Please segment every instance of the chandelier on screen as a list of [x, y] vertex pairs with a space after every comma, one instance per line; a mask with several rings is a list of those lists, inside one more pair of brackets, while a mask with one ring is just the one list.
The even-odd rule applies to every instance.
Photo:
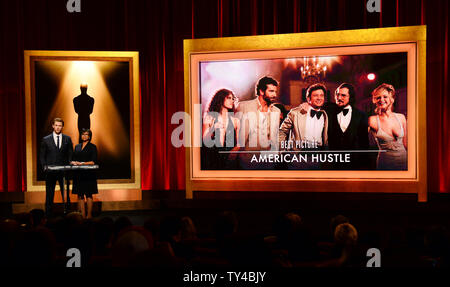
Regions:
[[327, 64], [318, 57], [312, 56], [314, 57], [303, 57], [303, 64], [300, 68], [300, 72], [301, 80], [309, 84], [318, 83], [323, 81], [326, 75], [327, 69]]

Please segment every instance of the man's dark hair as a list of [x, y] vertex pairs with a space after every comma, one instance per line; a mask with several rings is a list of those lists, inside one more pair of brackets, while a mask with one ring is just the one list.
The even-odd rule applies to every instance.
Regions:
[[355, 104], [356, 100], [356, 94], [355, 89], [353, 85], [349, 83], [342, 83], [335, 91], [335, 95], [337, 95], [340, 89], [345, 88], [347, 88], [349, 91], [349, 103], [352, 107]]
[[259, 90], [266, 91], [269, 84], [276, 86], [278, 86], [279, 85], [278, 80], [277, 82], [274, 78], [267, 76], [266, 76], [262, 78], [258, 81], [256, 88], [256, 94], [259, 95]]
[[59, 118], [54, 118], [52, 122], [52, 126], [53, 124], [54, 126], [55, 122], [61, 122], [64, 127], [64, 123], [63, 119]]
[[310, 98], [310, 97], [312, 93], [313, 92], [320, 89], [321, 90], [323, 90], [325, 98], [327, 94], [327, 90], [325, 86], [326, 85], [324, 85], [320, 83], [316, 83], [309, 86], [306, 93], [306, 98]]

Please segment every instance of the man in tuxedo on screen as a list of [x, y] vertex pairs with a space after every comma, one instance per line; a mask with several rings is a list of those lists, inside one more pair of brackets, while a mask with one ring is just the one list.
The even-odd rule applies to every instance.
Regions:
[[333, 165], [334, 169], [351, 170], [359, 170], [367, 168], [368, 158], [364, 153], [356, 152], [359, 150], [369, 150], [368, 125], [368, 119], [366, 114], [355, 107], [356, 95], [354, 86], [348, 83], [343, 83], [335, 90], [335, 104], [331, 103], [325, 107], [329, 116], [329, 128], [328, 132], [329, 146], [330, 151], [347, 150], [350, 152], [350, 163], [337, 163]]
[[[291, 110], [281, 125], [279, 132], [279, 141], [281, 150], [286, 150], [303, 151], [301, 150], [318, 151], [323, 150], [327, 148], [328, 140], [328, 115], [323, 109], [327, 92], [326, 88], [323, 84], [317, 83], [309, 86], [306, 92], [307, 103], [301, 105]], [[291, 162], [288, 166], [289, 169], [319, 169], [321, 165], [317, 162], [312, 161], [310, 157], [307, 161], [301, 162]], [[286, 145], [287, 141], [290, 144]]]
[[[328, 148], [330, 152], [335, 151], [347, 151], [350, 155], [350, 162], [339, 162], [325, 165], [324, 168], [336, 170], [356, 170], [367, 169], [370, 161], [367, 154], [356, 152], [359, 150], [369, 150], [368, 125], [367, 115], [355, 107], [356, 99], [356, 94], [354, 86], [348, 83], [342, 83], [335, 91], [335, 103], [325, 103], [323, 107], [329, 117], [329, 122], [327, 134], [328, 136]], [[303, 113], [306, 113], [310, 105], [308, 103], [304, 103], [300, 106]]]
[[[49, 171], [47, 166], [59, 165], [69, 165], [73, 151], [73, 147], [71, 139], [69, 136], [62, 134], [62, 130], [65, 122], [60, 118], [55, 118], [52, 123], [53, 132], [42, 139], [40, 149], [40, 163], [45, 173], [46, 189], [46, 197], [45, 208], [47, 216], [51, 216], [52, 212], [54, 197], [55, 186], [57, 181], [59, 182], [62, 198], [64, 202], [64, 193], [64, 171]], [[66, 211], [67, 206], [64, 206], [64, 211]]]
[[258, 157], [266, 151], [277, 150], [278, 146], [277, 140], [278, 138], [278, 131], [281, 111], [274, 104], [278, 98], [278, 90], [279, 84], [277, 80], [269, 76], [263, 76], [257, 83], [255, 89], [256, 97], [250, 100], [240, 102], [237, 109], [236, 115], [240, 121], [240, 133], [238, 138], [239, 144], [244, 150], [250, 153], [241, 153], [239, 157], [241, 168], [246, 169], [273, 169], [275, 164], [267, 163], [259, 163], [251, 162], [251, 159], [254, 155]]
[[279, 132], [279, 142], [281, 144], [291, 139], [296, 143], [292, 145], [292, 149], [297, 150], [314, 149], [319, 150], [323, 149], [327, 146], [328, 140], [327, 136], [328, 126], [328, 115], [323, 109], [327, 92], [326, 87], [322, 84], [317, 83], [309, 86], [306, 93], [307, 102], [291, 110], [281, 125]]

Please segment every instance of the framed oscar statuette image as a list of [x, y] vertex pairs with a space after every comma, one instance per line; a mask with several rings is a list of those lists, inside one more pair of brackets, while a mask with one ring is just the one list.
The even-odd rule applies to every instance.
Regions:
[[100, 167], [97, 174], [100, 189], [140, 189], [140, 121], [139, 98], [139, 56], [137, 52], [81, 51], [25, 51], [26, 138], [27, 172], [27, 191], [45, 191], [44, 173], [39, 163], [39, 147], [41, 139], [52, 131], [52, 122], [54, 118], [60, 118], [64, 120], [63, 133], [70, 136], [74, 145], [79, 144], [82, 128], [89, 128], [92, 132], [92, 142], [98, 147], [98, 163]]

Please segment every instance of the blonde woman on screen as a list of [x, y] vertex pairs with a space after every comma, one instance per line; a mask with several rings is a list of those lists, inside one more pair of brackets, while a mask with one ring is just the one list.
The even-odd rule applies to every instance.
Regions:
[[372, 91], [372, 101], [375, 106], [375, 115], [369, 117], [369, 131], [374, 138], [380, 151], [378, 154], [377, 163], [377, 170], [407, 170], [407, 137], [406, 118], [403, 114], [394, 112], [393, 107], [395, 100], [395, 90], [393, 86], [389, 84], [383, 83]]

